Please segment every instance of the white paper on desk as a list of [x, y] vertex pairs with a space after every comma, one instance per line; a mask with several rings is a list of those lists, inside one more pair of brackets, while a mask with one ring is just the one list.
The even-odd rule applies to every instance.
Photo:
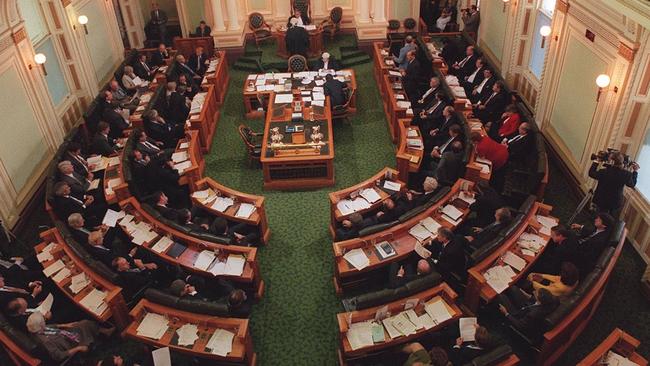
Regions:
[[260, 86], [265, 85], [266, 81], [264, 78], [260, 79], [258, 78], [256, 81], [255, 85], [258, 86]]
[[136, 330], [137, 335], [158, 340], [164, 335], [168, 328], [168, 320], [162, 315], [154, 313], [147, 313], [143, 318]]
[[609, 350], [604, 359], [603, 365], [618, 366], [638, 366], [640, 365], [611, 350]]
[[44, 268], [42, 272], [46, 277], [50, 277], [54, 274], [60, 270], [65, 267], [65, 265], [62, 260], [59, 259], [46, 268]]
[[385, 183], [384, 184], [383, 186], [386, 190], [387, 189], [394, 191], [400, 191], [401, 187], [401, 184], [399, 183], [387, 180], [383, 182]]
[[315, 80], [316, 87], [317, 86], [321, 86], [325, 84], [325, 81], [321, 79], [317, 80]]
[[458, 220], [454, 220], [448, 216], [443, 214], [442, 216], [443, 220], [447, 221], [448, 222], [453, 226], [455, 227], [459, 225], [462, 221], [462, 217], [461, 216]]
[[391, 318], [392, 324], [402, 335], [407, 336], [417, 333], [417, 328], [415, 324], [413, 324], [405, 313], [401, 312]]
[[224, 275], [238, 276], [242, 276], [244, 268], [246, 262], [245, 258], [241, 255], [230, 254], [227, 259], [224, 271]]
[[325, 102], [323, 101], [319, 101], [315, 100], [310, 103], [314, 106], [324, 107], [325, 106]]
[[524, 256], [529, 256], [533, 257], [535, 256], [535, 252], [527, 249], [523, 249], [522, 247], [521, 251]]
[[378, 201], [382, 198], [381, 197], [374, 188], [366, 188], [368, 189], [363, 189], [360, 191], [360, 195], [367, 201], [370, 203], [373, 203]]
[[358, 197], [353, 200], [349, 201], [349, 207], [353, 209], [355, 212], [363, 210], [371, 207], [370, 203], [365, 199], [362, 197]]
[[274, 103], [276, 104], [280, 104], [291, 103], [293, 100], [293, 95], [291, 94], [276, 94], [275, 97]]
[[108, 209], [103, 219], [102, 224], [106, 225], [110, 227], [115, 227], [117, 223], [118, 220], [125, 216], [125, 212], [124, 211], [120, 211], [118, 212], [111, 209]]
[[[426, 240], [431, 237], [432, 234], [428, 231], [425, 227], [418, 223], [418, 224], [414, 225], [409, 231], [409, 234], [413, 236], [418, 242], [422, 242]], [[416, 251], [417, 253], [417, 248]]]
[[440, 324], [445, 321], [452, 318], [452, 316], [447, 309], [445, 301], [441, 299], [431, 302], [425, 303], [425, 310], [431, 317], [435, 324]]
[[402, 75], [401, 73], [397, 71], [389, 70], [388, 73], [391, 76], [401, 77]]
[[461, 192], [459, 196], [460, 199], [465, 202], [469, 204], [470, 205], [472, 204], [477, 200], [469, 194], [465, 192]]
[[510, 251], [507, 251], [503, 257], [503, 261], [507, 264], [511, 266], [519, 272], [523, 271], [522, 270], [526, 265], [526, 261], [522, 258], [518, 256]]
[[257, 75], [255, 74], [250, 74], [247, 76], [247, 80], [255, 80], [257, 77]]
[[477, 318], [472, 317], [459, 318], [459, 324], [460, 336], [463, 340], [463, 342], [471, 342], [475, 341], [475, 337], [477, 322]]
[[119, 165], [120, 164], [120, 160], [119, 156], [117, 156], [113, 157], [107, 158], [107, 164], [108, 166], [112, 166]]
[[173, 240], [166, 236], [163, 236], [150, 248], [154, 251], [158, 253], [163, 253], [173, 244]]
[[402, 94], [395, 94], [396, 101], [397, 100], [405, 100], [405, 96]]
[[394, 327], [392, 322], [392, 318], [387, 318], [383, 320], [382, 321], [382, 322], [390, 338], [393, 339], [397, 338], [402, 336], [402, 334], [399, 330]]
[[225, 212], [228, 208], [234, 204], [234, 202], [232, 198], [228, 197], [223, 197], [219, 196], [221, 197], [217, 197], [211, 207], [216, 210], [220, 212]]
[[146, 230], [137, 229], [133, 232], [132, 237], [132, 242], [137, 245], [143, 245], [144, 243], [149, 241], [156, 237], [158, 235], [154, 232], [150, 232], [152, 231]]
[[59, 283], [72, 274], [68, 268], [64, 268], [57, 273], [57, 274], [52, 277], [52, 279], [55, 283]]
[[457, 220], [464, 214], [459, 209], [454, 206], [450, 204], [448, 204], [443, 208], [442, 212], [453, 220]]
[[338, 201], [337, 204], [337, 208], [341, 213], [343, 216], [348, 215], [356, 211], [350, 207], [351, 200], [344, 200], [346, 199]]
[[343, 257], [348, 262], [352, 265], [358, 270], [362, 270], [370, 264], [369, 259], [363, 250], [359, 248], [357, 248], [347, 252]]
[[196, 340], [199, 338], [198, 333], [198, 327], [193, 324], [186, 323], [175, 331], [178, 335], [178, 342], [177, 342], [179, 346], [193, 346]]
[[316, 101], [324, 101], [325, 99], [325, 94], [323, 93], [318, 92], [314, 92], [313, 95], [313, 100]]
[[509, 287], [509, 282], [497, 279], [489, 279], [485, 282], [498, 294], [500, 294]]
[[49, 251], [42, 251], [42, 252], [37, 254], [36, 256], [39, 263], [42, 263], [50, 260], [54, 258], [53, 257]]
[[205, 347], [210, 349], [212, 354], [215, 354], [224, 357], [232, 351], [232, 345], [235, 334], [231, 332], [224, 329], [217, 329], [212, 336]]
[[557, 225], [557, 221], [552, 218], [546, 216], [540, 215], [536, 215], [536, 218], [539, 223], [543, 226], [549, 229]]
[[71, 291], [75, 294], [79, 293], [82, 290], [90, 283], [90, 280], [86, 277], [85, 273], [82, 272], [72, 277], [70, 286], [69, 287]]
[[172, 366], [170, 351], [169, 347], [162, 347], [164, 348], [157, 349], [152, 351], [152, 357], [154, 366]]
[[207, 188], [206, 190], [196, 191], [192, 193], [192, 197], [195, 198], [199, 200], [203, 200], [209, 197], [209, 191]]
[[179, 173], [179, 175], [182, 175], [186, 169], [190, 168], [192, 166], [192, 162], [188, 160], [174, 165], [174, 169], [176, 169]]
[[435, 220], [431, 217], [427, 217], [419, 222], [427, 231], [429, 231], [432, 235], [436, 235], [438, 230], [442, 225], [440, 224]]
[[193, 266], [197, 269], [202, 271], [206, 271], [215, 259], [216, 257], [215, 253], [211, 251], [207, 250], [202, 250], [199, 254], [196, 259]]
[[236, 214], [236, 217], [248, 219], [256, 209], [254, 205], [249, 203], [241, 203], [238, 210]]
[[100, 179], [96, 179], [92, 180], [87, 190], [89, 191], [92, 190], [97, 189], [99, 187]]
[[209, 272], [215, 276], [222, 275], [226, 274], [226, 266], [227, 262], [225, 261], [221, 261], [218, 257], [213, 263], [211, 267], [208, 269], [208, 273]]
[[50, 293], [46, 298], [36, 309], [38, 311], [42, 314], [45, 314], [51, 310], [54, 299], [52, 293]]
[[365, 347], [372, 346], [374, 343], [372, 337], [372, 321], [365, 321], [363, 322], [358, 322], [350, 324], [346, 337], [348, 340], [352, 349], [355, 350]]
[[101, 315], [106, 308], [104, 300], [107, 294], [106, 293], [95, 288], [84, 297], [80, 302], [81, 305], [87, 308], [97, 315]]
[[89, 157], [87, 160], [88, 165], [103, 166], [104, 164], [104, 157], [100, 155], [96, 155], [98, 156]]
[[420, 242], [416, 242], [415, 247], [414, 245], [414, 250], [421, 258], [425, 259], [430, 258], [431, 254], [432, 254], [431, 251], [424, 247]]
[[179, 163], [188, 160], [188, 155], [187, 151], [179, 151], [181, 152], [176, 152], [172, 154], [171, 158], [174, 163]]
[[423, 150], [424, 147], [423, 142], [422, 140], [418, 138], [412, 139], [408, 138], [407, 141], [407, 147], [410, 148], [421, 150]]
[[122, 182], [121, 178], [117, 177], [119, 178], [110, 179], [107, 184], [108, 188], [111, 189], [122, 183]]

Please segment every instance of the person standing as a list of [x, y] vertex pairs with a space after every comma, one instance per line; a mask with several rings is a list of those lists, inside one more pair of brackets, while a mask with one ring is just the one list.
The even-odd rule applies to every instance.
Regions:
[[152, 6], [151, 15], [150, 19], [152, 24], [158, 29], [160, 41], [163, 43], [166, 43], [166, 30], [168, 19], [166, 12], [159, 8], [159, 4], [153, 1]]

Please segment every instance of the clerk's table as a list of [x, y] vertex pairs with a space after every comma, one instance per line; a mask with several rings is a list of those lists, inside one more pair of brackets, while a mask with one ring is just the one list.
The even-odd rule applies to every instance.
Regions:
[[[323, 33], [322, 28], [312, 25], [307, 25], [305, 28], [309, 35], [309, 48], [307, 56], [311, 58], [315, 57], [319, 57], [324, 50], [323, 43]], [[287, 51], [285, 39], [287, 31], [286, 27], [281, 27], [274, 32], [278, 47], [277, 56], [284, 58], [290, 57]]]

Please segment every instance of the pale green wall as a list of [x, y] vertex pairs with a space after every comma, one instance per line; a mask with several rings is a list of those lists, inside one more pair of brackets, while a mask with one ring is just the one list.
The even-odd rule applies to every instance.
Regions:
[[607, 71], [607, 64], [580, 41], [570, 38], [567, 44], [566, 54], [558, 87], [558, 93], [551, 117], [551, 124], [577, 161], [581, 159], [590, 130], [594, 112], [597, 104], [596, 100], [597, 90], [595, 80], [598, 75]]
[[[155, 0], [159, 5], [161, 10], [165, 11], [169, 19], [178, 18], [178, 13], [175, 0]], [[150, 0], [140, 0], [141, 4], [142, 15], [146, 24], [150, 19], [151, 5], [154, 1]], [[185, 0], [189, 3], [192, 2], [201, 2], [201, 0]], [[240, 1], [245, 1], [243, 0], [237, 0]]]
[[[198, 25], [201, 20], [205, 20], [207, 22], [206, 18], [205, 9], [205, 0], [185, 0], [187, 15], [189, 23], [189, 31], [193, 32]], [[213, 25], [208, 23], [209, 27], [213, 27]]]
[[412, 0], [393, 0], [391, 3], [390, 19], [398, 19], [401, 23], [405, 18], [411, 17]]
[[503, 50], [507, 21], [507, 11], [503, 12], [503, 2], [499, 0], [490, 0], [488, 1], [482, 1], [480, 11], [480, 26], [481, 42], [480, 46], [485, 49], [486, 45], [499, 62], [503, 57]]
[[19, 0], [18, 2], [19, 9], [22, 16], [25, 20], [25, 24], [28, 36], [33, 43], [37, 42], [48, 34], [49, 32], [43, 18], [40, 7], [37, 0]]
[[79, 13], [87, 16], [89, 20], [87, 25], [89, 34], [85, 35], [90, 54], [94, 67], [97, 79], [101, 82], [112, 72], [114, 68], [119, 62], [118, 55], [114, 54], [109, 35], [110, 32], [105, 15], [102, 9], [102, 0], [91, 0], [80, 9]]
[[47, 152], [46, 144], [38, 127], [37, 120], [30, 106], [30, 102], [25, 91], [25, 87], [20, 81], [19, 76], [14, 66], [0, 74], [0, 97], [0, 110], [2, 114], [0, 121], [0, 158], [11, 180], [15, 190], [20, 191], [34, 172], [36, 167], [42, 162]]
[[46, 55], [47, 59], [45, 66], [48, 74], [45, 76], [47, 84], [53, 103], [55, 106], [59, 105], [70, 92], [63, 75], [59, 62], [58, 57], [53, 46], [52, 39], [50, 38], [43, 42], [35, 51], [38, 53], [42, 53]]

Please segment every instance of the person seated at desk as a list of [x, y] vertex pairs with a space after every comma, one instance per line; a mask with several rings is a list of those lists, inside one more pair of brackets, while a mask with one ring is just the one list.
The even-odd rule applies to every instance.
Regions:
[[118, 145], [118, 141], [111, 136], [111, 130], [110, 126], [107, 122], [101, 121], [98, 124], [97, 132], [93, 137], [91, 144], [91, 151], [96, 154], [101, 155], [106, 157], [114, 155], [117, 153]]
[[170, 279], [166, 271], [161, 270], [156, 263], [145, 263], [138, 259], [134, 259], [129, 256], [115, 256], [111, 262], [111, 266], [118, 274], [118, 278], [121, 286], [126, 288], [129, 293], [133, 294], [142, 288], [154, 284], [164, 287], [166, 283], [170, 282], [174, 279]]
[[97, 322], [86, 320], [62, 324], [55, 324], [47, 325], [45, 317], [39, 312], [34, 312], [29, 317], [26, 324], [28, 331], [36, 337], [44, 347], [48, 354], [54, 361], [61, 362], [73, 356], [78, 353], [83, 353], [88, 352], [90, 346], [95, 343], [99, 335], [110, 337], [116, 329], [114, 327], [108, 328], [101, 328]]
[[125, 243], [130, 243], [130, 239], [126, 235], [120, 228], [114, 227], [109, 227], [105, 225], [101, 225], [97, 227], [86, 228], [86, 221], [82, 215], [78, 213], [72, 213], [67, 219], [68, 226], [70, 229], [71, 236], [80, 244], [85, 245], [90, 245], [90, 236], [95, 232], [99, 233], [94, 236], [101, 236], [102, 241], [99, 243], [104, 247], [109, 249], [113, 248], [114, 239], [118, 238]]
[[469, 241], [476, 247], [479, 247], [497, 237], [502, 230], [512, 221], [512, 215], [509, 208], [503, 207], [496, 210], [494, 215], [495, 221], [492, 223], [482, 228], [480, 227], [472, 227], [471, 230], [472, 234], [464, 237]]
[[177, 279], [172, 281], [168, 289], [169, 293], [180, 298], [193, 299], [205, 301], [217, 301], [221, 298], [228, 295], [235, 290], [232, 284], [225, 280], [220, 278], [211, 279], [209, 282], [199, 276], [193, 275], [185, 276], [185, 279]]
[[480, 120], [484, 124], [497, 121], [503, 113], [508, 102], [508, 97], [505, 91], [505, 87], [502, 81], [497, 81], [492, 85], [491, 94], [488, 96], [483, 98], [477, 103], [473, 105], [472, 115]]
[[177, 83], [177, 89], [180, 94], [191, 101], [198, 92], [198, 90], [193, 83], [188, 80], [186, 74], [180, 74]]
[[545, 250], [538, 261], [536, 268], [543, 272], [556, 274], [559, 273], [562, 263], [566, 262], [570, 262], [574, 264], [578, 263], [580, 267], [584, 267], [581, 262], [583, 259], [582, 253], [579, 252], [577, 239], [575, 233], [561, 224], [559, 224], [551, 228], [551, 232], [550, 239]]
[[419, 89], [420, 84], [420, 80], [422, 75], [421, 67], [419, 62], [416, 58], [416, 51], [412, 50], [407, 53], [407, 63], [406, 68], [400, 70], [402, 76], [401, 80], [405, 91], [409, 100], [413, 103], [417, 101], [420, 94]]
[[478, 57], [475, 53], [474, 46], [471, 45], [466, 47], [465, 57], [461, 60], [457, 62], [453, 63], [449, 69], [449, 73], [458, 77], [459, 81], [465, 78], [465, 76], [471, 75], [475, 70], [476, 64], [476, 60]]
[[326, 80], [323, 86], [325, 95], [330, 97], [330, 103], [332, 108], [343, 105], [347, 102], [346, 93], [347, 88], [347, 84], [336, 79], [330, 74], [327, 74], [325, 78]]
[[327, 52], [324, 52], [321, 57], [316, 63], [315, 68], [317, 70], [333, 70], [337, 71], [341, 69], [341, 67], [338, 61]]
[[173, 81], [178, 79], [181, 74], [185, 74], [188, 80], [192, 80], [194, 82], [198, 84], [203, 77], [195, 72], [193, 68], [188, 65], [185, 58], [182, 54], [178, 54], [175, 58], [177, 66], [174, 71], [174, 73], [172, 76], [172, 80], [167, 81]]
[[63, 160], [57, 164], [60, 180], [68, 184], [71, 190], [71, 195], [79, 199], [82, 199], [89, 192], [91, 183], [94, 177], [92, 171], [85, 176], [80, 175], [75, 172], [73, 164], [67, 160]]
[[64, 158], [71, 162], [74, 168], [74, 172], [79, 176], [84, 177], [90, 176], [89, 175], [96, 166], [92, 164], [88, 164], [86, 158], [82, 155], [81, 150], [81, 144], [71, 141], [68, 145]]
[[158, 69], [158, 66], [149, 66], [147, 60], [147, 56], [144, 52], [138, 55], [138, 59], [133, 65], [134, 72], [139, 78], [143, 80], [152, 81]]
[[176, 124], [173, 125], [167, 122], [159, 113], [156, 109], [151, 109], [145, 117], [144, 122], [144, 126], [147, 133], [152, 139], [163, 142], [163, 148], [175, 148], [179, 139], [185, 135], [184, 126]]
[[429, 131], [428, 136], [425, 136], [425, 146], [429, 147], [442, 145], [449, 137], [449, 131], [450, 127], [456, 125], [460, 126], [460, 122], [453, 106], [447, 106], [443, 108], [442, 116], [439, 121], [440, 121], [439, 127], [433, 129]]
[[164, 43], [160, 43], [157, 50], [152, 53], [150, 65], [154, 67], [159, 67], [166, 66], [168, 61], [170, 60], [171, 56]]
[[136, 147], [139, 151], [153, 159], [157, 158], [163, 155], [170, 155], [174, 151], [170, 149], [164, 149], [164, 143], [160, 141], [157, 141], [148, 137], [145, 131], [141, 130], [136, 130], [133, 132], [135, 135]]
[[423, 136], [429, 135], [436, 125], [443, 123], [441, 121], [444, 117], [444, 108], [448, 105], [446, 96], [442, 93], [438, 92], [433, 100], [415, 116], [412, 118], [411, 124], [420, 128], [420, 130]]
[[463, 274], [465, 270], [466, 261], [463, 246], [460, 240], [454, 236], [453, 232], [449, 228], [442, 227], [438, 229], [435, 239], [429, 244], [431, 255], [426, 259], [432, 263], [436, 270], [444, 276], [442, 277], [448, 277], [450, 273]]
[[398, 288], [415, 279], [428, 274], [432, 272], [431, 264], [427, 260], [416, 257], [418, 258], [415, 262], [411, 260], [407, 260], [401, 263], [397, 262], [390, 263], [389, 274], [387, 288], [393, 289]]
[[442, 11], [441, 15], [436, 19], [436, 28], [435, 32], [445, 32], [447, 25], [451, 22], [452, 18], [450, 9], [445, 7]]
[[54, 196], [52, 204], [54, 211], [59, 218], [63, 219], [68, 217], [74, 213], [81, 213], [90, 223], [97, 223], [98, 221], [97, 217], [102, 217], [105, 212], [105, 208], [98, 204], [95, 204], [94, 197], [91, 195], [86, 195], [81, 199], [72, 196], [70, 186], [64, 182], [57, 182], [54, 186]]
[[470, 138], [473, 144], [477, 155], [488, 160], [492, 163], [492, 171], [495, 172], [500, 170], [507, 163], [509, 155], [507, 147], [496, 142], [487, 136], [483, 136], [478, 132], [475, 131], [471, 133]]
[[303, 27], [310, 24], [310, 20], [307, 14], [303, 14], [301, 10], [297, 9], [293, 9], [293, 13], [288, 19], [287, 24], [287, 28], [291, 27], [292, 25], [293, 20], [295, 19], [296, 25], [300, 27]]
[[2, 275], [0, 275], [0, 304], [4, 308], [13, 300], [17, 298], [23, 299], [29, 307], [35, 308], [46, 298], [49, 293], [43, 286], [43, 281], [39, 280], [32, 281], [28, 281], [19, 278], [7, 279]]
[[[3, 302], [3, 312], [6, 316], [7, 320], [12, 326], [21, 331], [26, 332], [28, 331], [26, 324], [29, 317], [32, 313], [40, 311], [38, 309], [39, 304], [28, 300], [28, 298], [22, 297], [14, 297], [5, 304]], [[44, 318], [48, 321], [52, 319], [52, 311], [48, 311], [43, 314]]]
[[468, 98], [472, 95], [474, 88], [478, 86], [484, 79], [485, 61], [482, 57], [476, 58], [475, 66], [475, 70], [470, 74], [466, 76], [461, 80], [459, 80], [459, 84], [463, 87]]
[[199, 24], [200, 25], [196, 27], [194, 34], [191, 35], [191, 37], [210, 37], [212, 32], [211, 31], [211, 27], [207, 25], [207, 23], [203, 20], [201, 20]]
[[176, 125], [184, 126], [190, 111], [190, 104], [189, 100], [177, 91], [177, 82], [171, 81], [167, 83], [165, 95], [165, 100], [163, 106], [163, 114], [167, 121]]
[[566, 300], [570, 294], [574, 291], [578, 284], [580, 276], [578, 268], [572, 262], [564, 262], [561, 264], [560, 275], [553, 275], [533, 272], [527, 276], [527, 280], [534, 291], [538, 291], [542, 289], [549, 291], [551, 295], [558, 297], [560, 301]]
[[471, 86], [471, 90], [466, 94], [471, 103], [476, 104], [485, 99], [488, 98], [492, 91], [493, 85], [497, 82], [492, 69], [488, 68], [483, 68], [482, 73], [481, 81]]
[[131, 96], [122, 88], [116, 80], [112, 80], [109, 84], [109, 90], [112, 95], [112, 99], [117, 103], [120, 108], [128, 110], [130, 114], [134, 112], [137, 108], [139, 104], [139, 98], [135, 96]]
[[181, 216], [181, 209], [179, 209], [168, 207], [169, 199], [165, 193], [161, 191], [157, 191], [152, 196], [152, 202], [154, 203], [154, 207], [162, 216], [171, 221], [178, 222]]
[[307, 52], [310, 46], [309, 34], [303, 27], [299, 26], [299, 18], [293, 17], [290, 20], [290, 26], [286, 33], [285, 39], [286, 47], [289, 57], [297, 54], [302, 56], [307, 57]]
[[124, 68], [124, 72], [122, 78], [122, 85], [132, 94], [138, 91], [138, 89], [142, 87], [143, 80], [136, 75], [132, 66], [126, 65]]
[[[441, 145], [433, 147], [429, 156], [432, 159], [426, 159], [433, 162], [436, 166], [431, 168], [435, 171], [439, 162], [441, 158], [444, 153], [451, 149], [451, 144], [456, 141], [462, 142], [463, 138], [463, 133], [462, 129], [458, 124], [454, 124], [449, 127], [446, 138]], [[461, 148], [462, 151], [462, 145]]]
[[230, 315], [236, 317], [241, 318], [245, 318], [249, 317], [252, 309], [253, 301], [253, 296], [249, 296], [244, 290], [236, 289], [231, 291], [226, 300], [229, 308]]
[[341, 222], [339, 227], [336, 228], [335, 233], [335, 241], [342, 241], [347, 240], [358, 237], [359, 231], [368, 225], [369, 221], [364, 220], [363, 216], [358, 213], [353, 213], [348, 216], [349, 217]]
[[193, 54], [189, 58], [187, 65], [191, 68], [193, 72], [202, 77], [205, 73], [207, 69], [206, 63], [209, 63], [209, 57], [204, 53], [204, 49], [202, 46], [198, 46]]
[[105, 97], [101, 99], [102, 119], [110, 125], [110, 136], [115, 139], [124, 137], [124, 130], [130, 127], [130, 123], [128, 119], [129, 115], [129, 111], [120, 107], [118, 102], [113, 99], [113, 94], [108, 90], [103, 91]]
[[543, 334], [544, 324], [545, 317], [551, 313], [558, 307], [559, 303], [558, 298], [552, 295], [547, 289], [541, 288], [530, 295], [516, 285], [513, 285], [497, 296], [497, 302], [500, 311], [512, 325], [530, 339], [534, 341], [540, 340]]
[[212, 232], [218, 235], [225, 235], [229, 237], [234, 245], [253, 246], [259, 245], [260, 237], [259, 230], [256, 226], [244, 223], [232, 223], [227, 219], [220, 217], [216, 217], [212, 223], [211, 228]]
[[388, 198], [382, 202], [381, 208], [374, 216], [370, 218], [369, 222], [373, 224], [390, 222], [398, 219], [401, 215], [405, 213], [412, 208], [414, 195], [408, 191], [404, 198], [398, 198], [397, 202], [392, 198]]
[[514, 137], [518, 132], [519, 125], [521, 124], [521, 118], [518, 109], [515, 104], [509, 104], [506, 108], [499, 121], [497, 122], [487, 122], [484, 127], [488, 132], [489, 136], [496, 141], [503, 141], [503, 139], [508, 139]]
[[465, 164], [463, 160], [464, 156], [464, 148], [462, 142], [457, 140], [451, 142], [448, 148], [442, 153], [438, 162], [434, 164], [433, 160], [427, 169], [431, 170], [423, 170], [423, 174], [436, 179], [439, 184], [446, 186], [452, 186], [457, 180], [463, 176], [465, 169]]
[[410, 51], [415, 51], [416, 47], [413, 36], [408, 35], [405, 39], [404, 46], [400, 50], [398, 56], [393, 56], [393, 60], [400, 70], [406, 70], [409, 62], [407, 56]]
[[524, 163], [532, 158], [536, 154], [535, 138], [529, 123], [525, 122], [518, 127], [518, 134], [511, 138], [504, 138], [501, 143], [508, 147], [509, 158], [509, 162]]
[[440, 79], [437, 77], [431, 77], [429, 84], [429, 88], [425, 92], [414, 105], [414, 111], [420, 112], [425, 106], [429, 106], [434, 100], [437, 96], [437, 93], [441, 91], [440, 83]]
[[414, 195], [413, 202], [414, 207], [420, 206], [428, 202], [431, 198], [437, 191], [439, 187], [439, 183], [436, 178], [430, 176], [426, 176], [423, 181], [422, 186], [422, 191], [411, 190], [410, 192]]
[[596, 215], [593, 222], [593, 226], [576, 224], [571, 224], [571, 229], [577, 232], [577, 251], [583, 259], [576, 263], [581, 274], [585, 276], [594, 269], [595, 264], [603, 251], [607, 247], [610, 234], [616, 220], [609, 214], [605, 212], [601, 212]]

